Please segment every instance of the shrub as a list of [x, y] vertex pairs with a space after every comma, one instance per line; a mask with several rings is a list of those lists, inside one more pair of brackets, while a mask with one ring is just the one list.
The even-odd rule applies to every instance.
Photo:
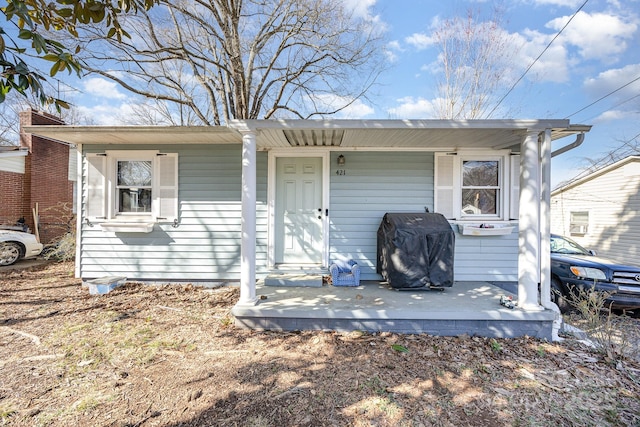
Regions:
[[46, 246], [43, 252], [43, 257], [48, 260], [69, 261], [75, 259], [76, 251], [76, 240], [74, 232], [68, 232], [52, 244]]
[[596, 347], [608, 360], [612, 362], [628, 358], [634, 358], [638, 356], [638, 349], [635, 343], [636, 338], [632, 333], [637, 327], [632, 319], [623, 314], [619, 316], [613, 313], [610, 304], [607, 300], [611, 294], [586, 288], [572, 288], [569, 302], [574, 309], [576, 313], [570, 316], [569, 323], [574, 323], [583, 328]]

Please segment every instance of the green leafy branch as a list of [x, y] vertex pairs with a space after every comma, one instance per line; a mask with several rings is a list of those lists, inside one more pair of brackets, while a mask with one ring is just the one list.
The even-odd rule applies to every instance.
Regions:
[[36, 95], [43, 105], [53, 104], [59, 112], [61, 108], [70, 108], [66, 102], [48, 95], [42, 86], [46, 79], [40, 72], [31, 69], [23, 58], [27, 56], [33, 56], [52, 63], [49, 73], [51, 77], [64, 70], [70, 74], [75, 72], [79, 77], [82, 66], [75, 57], [81, 50], [81, 46], [77, 45], [74, 50], [69, 46], [45, 36], [39, 31], [42, 27], [46, 32], [55, 31], [64, 31], [74, 38], [78, 38], [78, 25], [105, 23], [107, 37], [117, 39], [120, 43], [123, 37], [131, 37], [122, 27], [118, 17], [125, 13], [135, 13], [141, 9], [148, 10], [159, 0], [56, 0], [48, 2], [44, 0], [7, 0], [7, 5], [0, 9], [6, 20], [17, 28], [17, 38], [31, 43], [30, 48], [20, 47], [0, 26], [0, 103], [4, 102], [9, 91], [15, 90], [25, 96], [29, 91]]

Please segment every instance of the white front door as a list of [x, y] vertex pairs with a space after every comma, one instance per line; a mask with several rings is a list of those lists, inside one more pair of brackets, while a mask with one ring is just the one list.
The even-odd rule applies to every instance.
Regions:
[[322, 192], [322, 157], [278, 157], [276, 161], [275, 234], [275, 264], [321, 264], [323, 248]]

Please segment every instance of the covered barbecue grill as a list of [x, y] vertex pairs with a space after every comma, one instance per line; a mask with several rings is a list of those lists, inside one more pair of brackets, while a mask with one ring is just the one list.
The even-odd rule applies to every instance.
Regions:
[[377, 233], [377, 272], [382, 275], [392, 288], [400, 290], [405, 289], [452, 287], [453, 279], [455, 234], [446, 218], [438, 213], [385, 213]]

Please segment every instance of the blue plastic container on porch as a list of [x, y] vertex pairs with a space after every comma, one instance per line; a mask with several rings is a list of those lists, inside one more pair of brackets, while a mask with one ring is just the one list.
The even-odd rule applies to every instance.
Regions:
[[347, 261], [337, 261], [332, 264], [329, 269], [331, 274], [332, 281], [332, 285], [335, 286], [352, 287], [359, 286], [360, 278], [360, 268], [354, 260], [349, 260]]

